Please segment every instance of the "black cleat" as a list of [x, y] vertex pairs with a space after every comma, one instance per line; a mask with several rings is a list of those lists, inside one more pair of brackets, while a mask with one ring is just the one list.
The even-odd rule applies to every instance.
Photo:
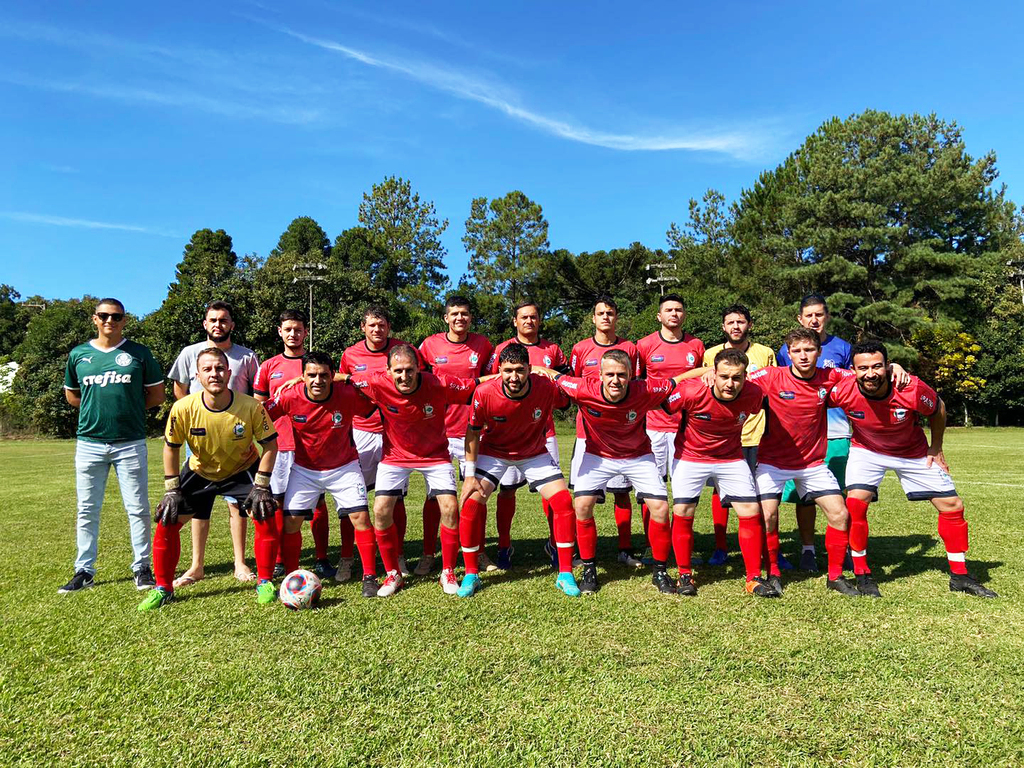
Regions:
[[869, 574], [857, 574], [855, 578], [858, 591], [865, 596], [876, 598], [881, 598], [881, 593], [876, 583]]
[[697, 596], [697, 588], [692, 578], [692, 574], [681, 574], [679, 578], [678, 585], [676, 589], [677, 594], [684, 596]]
[[971, 574], [951, 574], [949, 588], [951, 592], [962, 592], [984, 598], [997, 598], [998, 594], [982, 585]]
[[94, 586], [94, 576], [83, 569], [75, 573], [71, 580], [58, 589], [58, 594], [68, 594], [90, 588]]
[[595, 594], [598, 590], [597, 571], [595, 563], [592, 562], [583, 564], [583, 568], [582, 579], [579, 585], [581, 593], [586, 594]]
[[758, 597], [767, 598], [777, 598], [781, 596], [777, 591], [766, 582], [763, 578], [759, 577], [747, 580], [745, 586], [745, 590], [750, 594]]
[[815, 551], [809, 550], [803, 550], [800, 557], [799, 566], [802, 571], [815, 573], [819, 572], [818, 564], [817, 564]]
[[846, 596], [855, 597], [859, 597], [863, 595], [846, 577], [841, 575], [835, 580], [830, 579], [825, 582], [828, 589], [836, 591]]
[[783, 594], [784, 590], [780, 576], [776, 575], [769, 575], [765, 581], [767, 585], [773, 589], [780, 598]]
[[365, 575], [362, 580], [362, 596], [365, 598], [376, 598], [379, 587], [379, 583], [374, 575]]
[[155, 579], [150, 566], [143, 566], [134, 572], [133, 576], [135, 587], [138, 591], [146, 591], [156, 587]]
[[657, 567], [652, 570], [652, 582], [661, 594], [675, 594], [677, 590], [674, 580], [668, 574], [664, 566]]
[[317, 560], [313, 568], [313, 572], [321, 579], [334, 579], [337, 572], [337, 569], [326, 559]]
[[279, 562], [275, 564], [275, 565], [272, 577], [275, 579], [279, 579], [285, 576], [285, 572], [283, 563]]

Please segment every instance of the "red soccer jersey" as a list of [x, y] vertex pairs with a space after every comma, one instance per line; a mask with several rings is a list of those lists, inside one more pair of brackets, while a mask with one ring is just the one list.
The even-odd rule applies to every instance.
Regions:
[[889, 382], [889, 394], [879, 398], [869, 397], [860, 390], [854, 376], [844, 378], [833, 386], [830, 395], [831, 404], [844, 410], [852, 429], [852, 444], [880, 454], [911, 459], [927, 456], [928, 442], [916, 415], [932, 416], [938, 405], [938, 395], [931, 387], [915, 376], [911, 377], [910, 385], [899, 391]]
[[499, 458], [516, 460], [529, 458], [546, 453], [545, 441], [546, 426], [553, 409], [568, 406], [568, 399], [549, 378], [539, 374], [531, 374], [527, 386], [529, 391], [521, 398], [512, 398], [507, 395], [500, 379], [492, 379], [479, 386], [473, 396], [472, 411], [469, 424], [470, 429], [485, 430], [481, 436], [480, 453]]
[[[615, 349], [620, 349], [628, 355], [632, 365], [631, 377], [639, 377], [640, 373], [639, 355], [636, 346], [633, 342], [616, 337], [615, 342], [609, 345], [600, 344], [592, 337], [580, 341], [572, 348], [569, 365], [571, 374], [576, 377], [600, 379], [600, 361], [603, 354], [608, 351]], [[584, 437], [582, 415], [578, 412], [576, 422], [576, 438]]]
[[[339, 364], [339, 371], [351, 375], [359, 373], [372, 373], [385, 370], [387, 366], [387, 355], [392, 348], [406, 343], [399, 339], [389, 337], [384, 348], [377, 350], [371, 350], [367, 344], [365, 339], [345, 349]], [[361, 431], [379, 433], [383, 431], [380, 414], [376, 411], [368, 418], [356, 417], [353, 428]], [[419, 358], [419, 351], [415, 350]], [[422, 369], [422, 359], [420, 361]]]
[[683, 380], [667, 400], [667, 407], [672, 413], [687, 412], [682, 427], [675, 435], [675, 458], [695, 462], [716, 463], [743, 459], [742, 446], [742, 431], [747, 419], [763, 409], [764, 391], [754, 382], [746, 381], [740, 393], [734, 400], [724, 401], [717, 398], [712, 388], [707, 387], [701, 380]]
[[[705, 349], [703, 342], [686, 332], [680, 341], [667, 341], [661, 336], [661, 332], [657, 331], [639, 340], [636, 345], [638, 352], [642, 375], [657, 378], [670, 378], [702, 366]], [[647, 429], [660, 432], [676, 432], [680, 425], [681, 415], [677, 413], [669, 414], [656, 410], [649, 412], [647, 420]]]
[[462, 379], [426, 372], [421, 372], [419, 387], [410, 394], [400, 394], [387, 370], [371, 374], [354, 374], [351, 380], [362, 392], [380, 407], [383, 424], [383, 450], [382, 463], [398, 466], [413, 467], [450, 463], [448, 443], [442, 424], [448, 404], [468, 405], [476, 385], [475, 379]]
[[651, 379], [640, 379], [629, 381], [627, 396], [615, 403], [611, 403], [604, 397], [601, 380], [594, 378], [559, 376], [555, 382], [563, 392], [578, 403], [583, 426], [587, 452], [605, 458], [635, 458], [652, 452], [651, 443], [644, 426], [644, 418], [648, 411], [663, 405], [675, 387], [673, 380]]
[[[259, 368], [253, 384], [254, 394], [269, 398], [276, 395], [281, 386], [289, 381], [302, 376], [302, 368], [301, 357], [292, 357], [282, 353], [264, 361]], [[288, 418], [283, 416], [273, 421], [278, 432], [278, 449], [284, 451], [295, 451], [295, 445], [291, 422]]]
[[[469, 333], [465, 342], [455, 343], [449, 340], [446, 333], [439, 333], [426, 338], [420, 345], [420, 351], [427, 365], [431, 366], [433, 372], [459, 378], [478, 378], [486, 372], [494, 347], [484, 335]], [[446, 436], [464, 438], [470, 415], [470, 406], [451, 405], [445, 413]]]
[[[502, 351], [510, 344], [517, 343], [525, 347], [528, 351], [530, 364], [534, 366], [541, 366], [561, 371], [568, 367], [568, 362], [559, 346], [552, 342], [541, 339], [535, 344], [525, 344], [513, 337], [501, 343], [495, 350], [488, 367], [488, 372], [492, 374], [498, 373], [498, 359]], [[553, 416], [548, 419], [546, 437], [550, 437], [555, 435]]]
[[281, 392], [265, 403], [266, 410], [277, 426], [280, 420], [288, 420], [295, 437], [295, 461], [297, 465], [314, 471], [324, 471], [338, 468], [359, 458], [351, 435], [354, 417], [366, 417], [377, 407], [349, 383], [333, 382], [328, 398], [322, 402], [309, 399], [304, 385], [297, 385]]
[[758, 461], [783, 469], [802, 469], [820, 464], [824, 461], [827, 450], [827, 417], [828, 395], [833, 385], [843, 377], [852, 375], [848, 370], [832, 368], [817, 368], [810, 379], [800, 379], [793, 373], [790, 366], [780, 367], [765, 367], [749, 375], [748, 382], [756, 382], [765, 393], [767, 417], [765, 431], [759, 444]]

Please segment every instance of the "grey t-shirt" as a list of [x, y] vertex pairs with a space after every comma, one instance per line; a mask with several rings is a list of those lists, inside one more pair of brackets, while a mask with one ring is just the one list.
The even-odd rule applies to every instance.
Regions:
[[[259, 363], [256, 353], [252, 350], [237, 344], [233, 344], [230, 348], [224, 351], [228, 358], [230, 373], [229, 388], [240, 393], [251, 395], [253, 391], [253, 386], [259, 367]], [[189, 386], [189, 394], [200, 391], [202, 387], [196, 376], [198, 354], [212, 345], [208, 340], [185, 347], [180, 353], [168, 373], [169, 379]]]

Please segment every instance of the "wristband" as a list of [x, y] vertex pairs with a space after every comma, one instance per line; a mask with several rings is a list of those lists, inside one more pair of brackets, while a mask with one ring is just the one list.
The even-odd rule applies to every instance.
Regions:
[[466, 478], [475, 477], [476, 467], [476, 461], [465, 461], [465, 469], [464, 473]]
[[270, 487], [271, 478], [271, 474], [260, 471], [258, 471], [255, 476], [254, 481], [254, 485], [261, 488], [266, 489]]
[[180, 486], [180, 480], [179, 476], [175, 475], [176, 476], [165, 476], [164, 484], [166, 491], [177, 490]]

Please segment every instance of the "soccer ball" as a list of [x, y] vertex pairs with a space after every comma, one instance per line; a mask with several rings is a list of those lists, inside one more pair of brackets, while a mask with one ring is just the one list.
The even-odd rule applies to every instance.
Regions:
[[291, 610], [309, 609], [316, 606], [321, 595], [322, 587], [320, 579], [314, 573], [300, 568], [286, 575], [279, 589], [279, 598], [282, 604]]

